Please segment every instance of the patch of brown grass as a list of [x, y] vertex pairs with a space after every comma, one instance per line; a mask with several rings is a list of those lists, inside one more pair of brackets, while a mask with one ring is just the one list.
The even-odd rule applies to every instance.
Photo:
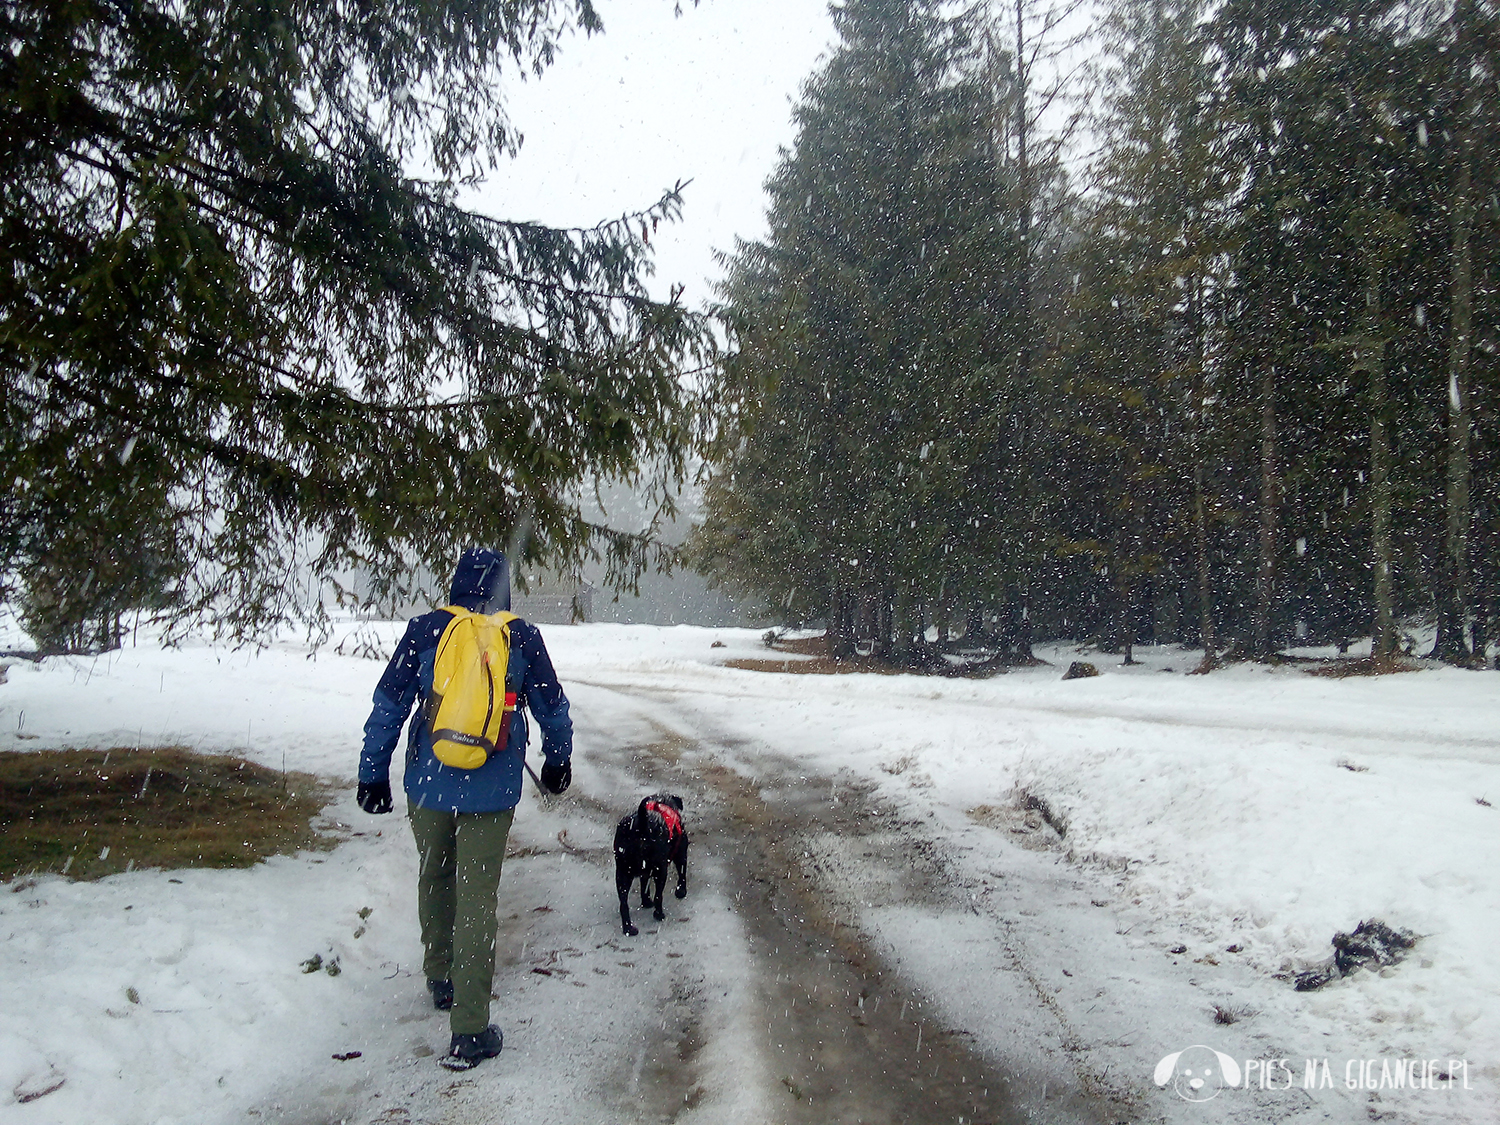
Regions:
[[246, 867], [268, 856], [309, 848], [330, 849], [338, 840], [312, 827], [328, 797], [323, 783], [309, 774], [276, 772], [235, 757], [204, 755], [173, 747], [153, 749], [70, 750], [0, 753], [0, 880], [31, 872], [64, 873], [74, 878], [93, 879], [135, 868]]
[[828, 658], [826, 636], [820, 635], [776, 642], [769, 646], [773, 652], [799, 656], [805, 659], [740, 658], [724, 661], [721, 666], [759, 672], [825, 675], [860, 673], [884, 675], [908, 674], [966, 678], [983, 678], [1004, 672], [1013, 667], [1045, 666], [1047, 662], [1033, 656], [1022, 660], [1002, 654], [965, 664], [949, 664], [936, 649], [919, 649], [910, 663], [897, 663], [871, 656], [855, 655], [838, 659]]
[[738, 669], [762, 672], [827, 675], [857, 673], [872, 673], [886, 675], [908, 674], [912, 669], [900, 668], [870, 657], [856, 656], [840, 660], [831, 660], [825, 657], [789, 660], [741, 658], [725, 661], [724, 666]]
[[722, 666], [760, 672], [825, 675], [863, 673], [883, 675], [926, 675], [950, 678], [984, 678], [1003, 673], [1012, 667], [1045, 666], [1045, 661], [1033, 658], [1029, 662], [997, 659], [964, 665], [951, 665], [937, 657], [922, 664], [901, 665], [868, 656], [853, 656], [836, 660], [820, 657], [809, 659], [740, 658], [725, 661]]
[[773, 646], [773, 650], [801, 655], [822, 656], [826, 654], [827, 648], [826, 638], [821, 635], [818, 636], [777, 641]]
[[1393, 654], [1385, 656], [1337, 659], [1308, 670], [1306, 674], [1331, 678], [1342, 678], [1354, 676], [1371, 676], [1420, 671], [1422, 666], [1402, 656]]

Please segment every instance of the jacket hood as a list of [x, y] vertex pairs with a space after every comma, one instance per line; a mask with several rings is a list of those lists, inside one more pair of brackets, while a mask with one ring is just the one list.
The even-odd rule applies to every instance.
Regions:
[[470, 548], [463, 553], [455, 571], [450, 589], [449, 604], [458, 605], [475, 612], [492, 613], [510, 609], [510, 582], [508, 561], [502, 552], [484, 548]]

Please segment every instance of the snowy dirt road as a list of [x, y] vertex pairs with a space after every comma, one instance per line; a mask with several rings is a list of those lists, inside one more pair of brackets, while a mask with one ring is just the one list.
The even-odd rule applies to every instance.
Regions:
[[[674, 709], [666, 698], [632, 700], [617, 691], [607, 710], [616, 724], [610, 734], [581, 727], [578, 739], [591, 766], [563, 803], [529, 812], [530, 828], [565, 826], [514, 851], [504, 882], [495, 1014], [508, 1036], [502, 1057], [458, 1078], [431, 1065], [429, 1039], [394, 1038], [389, 1072], [373, 1059], [369, 1087], [343, 1102], [285, 1090], [262, 1115], [268, 1120], [471, 1123], [498, 1121], [911, 1122], [1107, 1122], [1125, 1118], [1096, 1085], [1030, 1059], [995, 1060], [977, 1047], [973, 1030], [951, 1026], [857, 923], [860, 906], [875, 895], [882, 905], [930, 911], [956, 908], [943, 855], [919, 823], [874, 798], [869, 782], [812, 776], [761, 747], [688, 738], [658, 722]], [[632, 899], [640, 937], [620, 936], [612, 896], [612, 856], [607, 845], [615, 820], [643, 791], [676, 791], [687, 803], [693, 840], [688, 899], [667, 899], [667, 921], [658, 924]], [[634, 709], [638, 725], [622, 740], [618, 723]], [[744, 771], [753, 761], [756, 776], [778, 779], [762, 786]], [[441, 1023], [412, 1011], [409, 1023]]]
[[[1182, 1035], [1176, 1012], [1203, 1023], [1215, 998], [1264, 997], [1266, 981], [1230, 965], [1172, 958], [1133, 934], [1139, 919], [1107, 871], [1072, 865], [1045, 815], [1022, 805], [983, 805], [983, 823], [954, 826], [925, 801], [902, 801], [856, 770], [825, 773], [723, 718], [723, 698], [694, 690], [587, 678], [571, 684], [579, 706], [580, 779], [564, 802], [526, 817], [524, 832], [553, 832], [524, 847], [506, 877], [507, 893], [521, 897], [502, 930], [496, 1014], [509, 1033], [502, 1061], [456, 1080], [433, 1068], [422, 1043], [356, 1120], [474, 1125], [495, 1120], [801, 1122], [1351, 1122], [1371, 1119], [1362, 1092], [1245, 1089], [1215, 1105], [1189, 1103], [1152, 1084], [1149, 1065]], [[686, 799], [694, 841], [689, 899], [668, 902], [665, 923], [637, 910], [640, 938], [621, 937], [612, 898], [609, 841], [615, 819], [651, 790], [675, 791]], [[1291, 1056], [1294, 1026], [1215, 1027], [1214, 1043], [1243, 1058]]]

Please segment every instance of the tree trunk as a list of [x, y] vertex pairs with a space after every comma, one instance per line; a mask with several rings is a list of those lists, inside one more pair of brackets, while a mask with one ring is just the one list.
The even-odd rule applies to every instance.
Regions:
[[1135, 583], [1126, 583], [1120, 587], [1120, 631], [1124, 657], [1121, 663], [1124, 667], [1138, 664], [1133, 657], [1133, 648], [1136, 632], [1136, 621], [1134, 611], [1134, 603]]
[[912, 596], [909, 585], [903, 582], [895, 592], [892, 619], [893, 647], [890, 654], [893, 661], [904, 663], [912, 659], [915, 648], [914, 640], [916, 629]]
[[[1465, 634], [1471, 596], [1469, 535], [1470, 517], [1470, 430], [1469, 385], [1473, 305], [1472, 253], [1470, 236], [1474, 218], [1470, 147], [1471, 133], [1466, 103], [1455, 136], [1455, 174], [1451, 207], [1452, 241], [1448, 381], [1447, 466], [1445, 496], [1445, 575], [1433, 656], [1444, 660], [1465, 662], [1471, 654]], [[1467, 70], [1467, 52], [1458, 49], [1453, 65]], [[1455, 11], [1455, 20], [1465, 6], [1461, 3]]]
[[886, 660], [890, 657], [892, 648], [893, 616], [892, 608], [893, 592], [888, 588], [883, 588], [877, 596], [874, 618], [874, 631], [872, 656], [879, 660]]
[[[1475, 647], [1476, 655], [1482, 660], [1493, 634], [1492, 626], [1500, 612], [1500, 548], [1494, 514], [1495, 508], [1493, 501], [1487, 501], [1479, 514], [1480, 539], [1480, 593], [1477, 600], [1478, 618], [1476, 625]], [[1497, 644], [1493, 667], [1500, 672], [1500, 645]]]
[[1260, 502], [1259, 556], [1256, 588], [1257, 602], [1255, 617], [1255, 655], [1261, 660], [1270, 660], [1274, 650], [1274, 625], [1276, 558], [1280, 495], [1280, 484], [1277, 456], [1276, 378], [1274, 365], [1268, 360], [1263, 360], [1260, 394], [1261, 398], [1261, 440], [1262, 452]]
[[[1497, 572], [1496, 529], [1494, 521], [1494, 505], [1491, 492], [1483, 491], [1474, 505], [1474, 527], [1471, 545], [1471, 564], [1474, 577], [1474, 619], [1473, 654], [1477, 666], [1483, 666], [1492, 635], [1491, 628], [1494, 618], [1494, 612], [1500, 605], [1496, 598], [1497, 588]], [[1500, 670], [1500, 649], [1497, 649], [1496, 666]]]
[[1394, 606], [1392, 575], [1391, 518], [1392, 492], [1390, 479], [1391, 459], [1387, 423], [1387, 377], [1384, 362], [1384, 341], [1380, 334], [1380, 301], [1377, 276], [1367, 284], [1365, 323], [1360, 344], [1356, 352], [1356, 369], [1363, 368], [1369, 379], [1371, 485], [1370, 490], [1374, 612], [1372, 624], [1372, 656], [1390, 655], [1395, 649]]
[[1034, 660], [1033, 647], [1033, 633], [1029, 585], [1022, 593], [1022, 597], [1015, 649], [1015, 656], [1021, 663], [1028, 663]]
[[828, 658], [836, 660], [853, 656], [854, 648], [851, 626], [852, 597], [840, 583], [835, 565], [831, 591], [825, 640]]
[[[1490, 601], [1488, 588], [1483, 582], [1476, 582], [1473, 601], [1473, 642], [1472, 653], [1476, 666], [1482, 667], [1485, 663], [1489, 639]], [[1481, 568], [1476, 567], [1476, 573], [1482, 573]]]
[[1014, 461], [1019, 467], [1017, 498], [1021, 512], [1022, 530], [1019, 560], [1022, 617], [1016, 634], [1015, 655], [1021, 662], [1033, 659], [1030, 614], [1030, 589], [1034, 577], [1035, 509], [1031, 465], [1028, 448], [1032, 428], [1030, 414], [1034, 407], [1032, 388], [1032, 341], [1035, 335], [1032, 284], [1034, 201], [1030, 160], [1029, 99], [1031, 75], [1029, 69], [1030, 52], [1025, 28], [1026, 0], [1015, 0], [1015, 122], [1017, 151], [1018, 225], [1018, 270], [1016, 299], [1019, 333], [1017, 360], [1017, 380], [1020, 426]]
[[1200, 671], [1209, 671], [1217, 662], [1217, 641], [1208, 548], [1206, 487], [1206, 442], [1207, 380], [1202, 307], [1203, 279], [1194, 278], [1190, 313], [1195, 341], [1196, 361], [1191, 390], [1193, 400], [1189, 414], [1191, 421], [1191, 453], [1193, 461], [1193, 509], [1200, 636], [1205, 655]]

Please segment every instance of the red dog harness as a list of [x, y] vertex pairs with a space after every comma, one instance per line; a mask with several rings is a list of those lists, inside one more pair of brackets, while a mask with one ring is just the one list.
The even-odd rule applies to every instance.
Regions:
[[680, 815], [676, 809], [670, 805], [648, 800], [645, 805], [646, 812], [659, 815], [667, 827], [669, 838], [674, 841], [681, 836], [685, 836], [685, 832]]

